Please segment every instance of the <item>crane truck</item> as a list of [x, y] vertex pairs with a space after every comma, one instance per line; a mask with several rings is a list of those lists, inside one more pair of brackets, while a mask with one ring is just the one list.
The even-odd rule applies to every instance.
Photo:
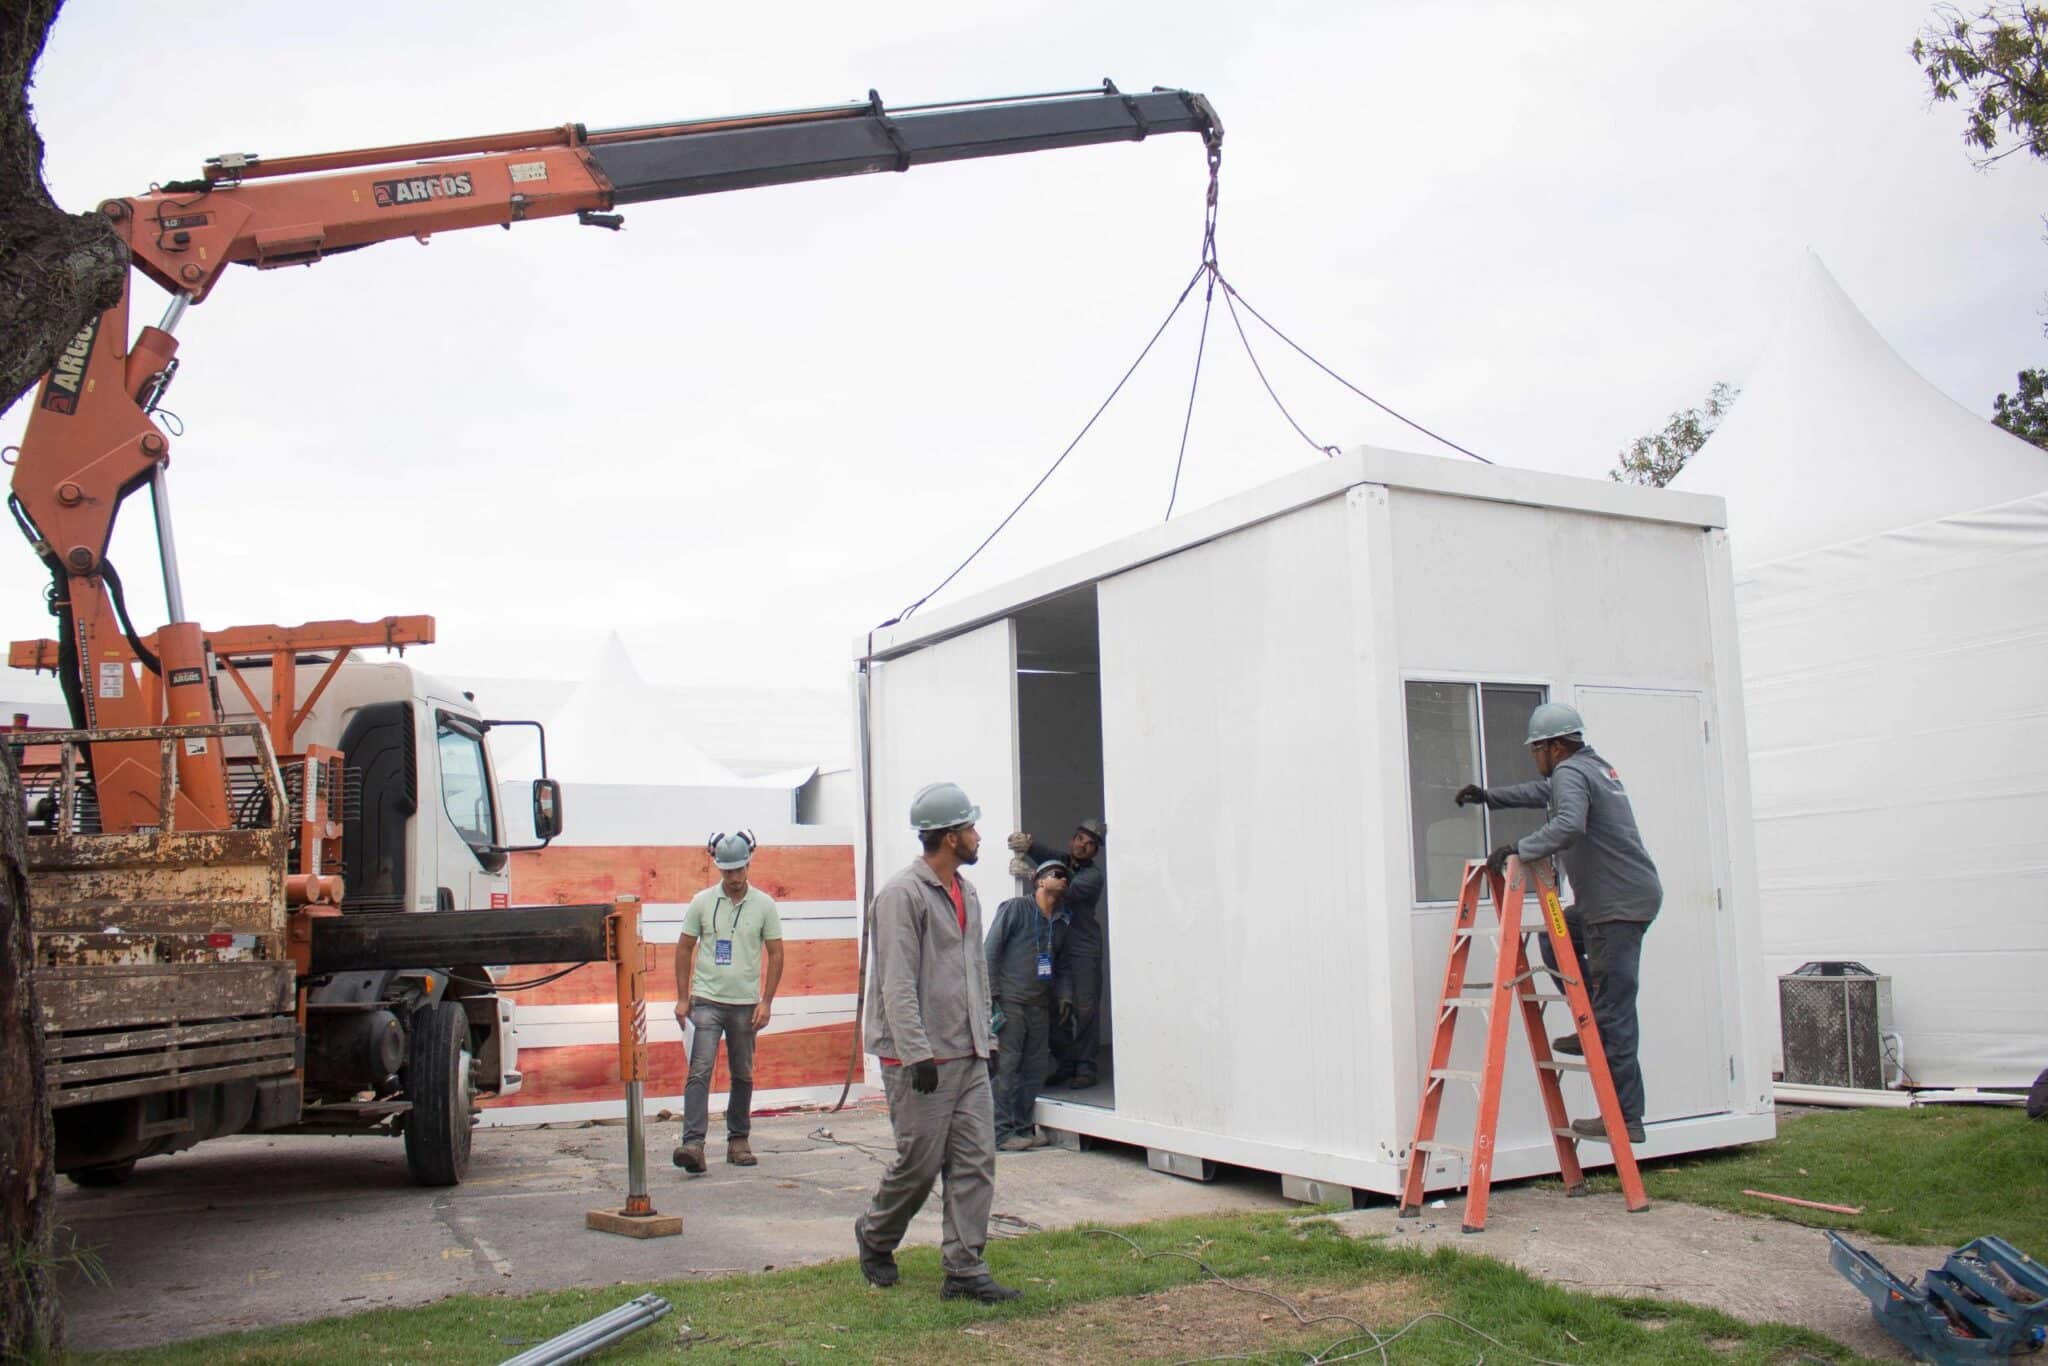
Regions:
[[[881, 101], [611, 129], [562, 127], [306, 156], [217, 155], [196, 176], [97, 206], [128, 245], [133, 270], [171, 295], [161, 322], [129, 332], [130, 293], [81, 328], [38, 388], [15, 463], [9, 507], [48, 574], [57, 639], [14, 643], [10, 665], [55, 673], [70, 711], [67, 730], [9, 733], [26, 791], [34, 963], [59, 1169], [83, 1184], [123, 1181], [139, 1158], [251, 1131], [402, 1134], [410, 1173], [422, 1185], [454, 1185], [466, 1171], [478, 1097], [511, 1095], [521, 1081], [504, 965], [604, 958], [594, 920], [510, 905], [509, 856], [544, 845], [562, 830], [561, 790], [542, 764], [531, 791], [532, 844], [513, 846], [498, 798], [489, 735], [501, 727], [466, 695], [398, 662], [361, 656], [432, 643], [430, 617], [204, 629], [187, 615], [169, 512], [170, 436], [155, 415], [178, 367], [176, 328], [235, 267], [307, 266], [381, 242], [557, 217], [615, 231], [633, 203], [1192, 132], [1217, 156], [1223, 129], [1204, 96], [1179, 89], [1126, 93], [1107, 81], [1098, 89], [892, 109]], [[153, 499], [167, 618], [153, 633], [139, 630], [108, 548], [119, 507], [146, 487]]]

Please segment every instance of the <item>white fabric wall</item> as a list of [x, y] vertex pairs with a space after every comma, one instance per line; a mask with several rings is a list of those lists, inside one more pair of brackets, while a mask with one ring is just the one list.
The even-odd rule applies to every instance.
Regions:
[[2048, 1064], [2048, 680], [2048, 493], [1738, 571], [1737, 579], [1767, 965], [1774, 976], [1811, 959], [1848, 958], [1889, 975], [1910, 1078], [1921, 1085], [2024, 1085]]

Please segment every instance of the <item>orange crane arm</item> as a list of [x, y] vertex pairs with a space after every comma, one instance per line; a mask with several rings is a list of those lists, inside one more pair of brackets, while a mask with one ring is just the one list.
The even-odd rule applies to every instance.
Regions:
[[[1200, 133], [1215, 156], [1223, 128], [1203, 96], [1178, 89], [1126, 94], [1106, 80], [1099, 90], [888, 109], [874, 92], [861, 104], [591, 131], [581, 125], [287, 158], [232, 153], [210, 159], [200, 176], [99, 205], [127, 243], [136, 270], [172, 294], [168, 313], [129, 342], [129, 294], [78, 332], [38, 390], [14, 469], [10, 508], [51, 574], [59, 630], [57, 670], [77, 727], [147, 726], [171, 719], [196, 724], [212, 721], [203, 636], [186, 626], [164, 479], [170, 441], [151, 416], [177, 368], [175, 329], [187, 306], [207, 300], [229, 265], [296, 266], [389, 240], [572, 214], [592, 226], [617, 228], [619, 206], [638, 202], [911, 168], [923, 164], [1123, 141], [1176, 132]], [[149, 646], [135, 628], [106, 551], [121, 503], [147, 483], [154, 494], [170, 622]], [[202, 807], [215, 806], [211, 756], [196, 761], [186, 781]], [[153, 792], [147, 755], [137, 753], [136, 802]]]

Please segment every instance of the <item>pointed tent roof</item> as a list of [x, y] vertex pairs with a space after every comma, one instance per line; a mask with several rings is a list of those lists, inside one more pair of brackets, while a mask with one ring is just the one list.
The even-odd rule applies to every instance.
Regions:
[[2017, 499], [2048, 489], [2048, 455], [1963, 408], [1923, 378], [1888, 345], [1813, 253], [1808, 251], [1799, 281], [1730, 414], [1670, 486], [1725, 497], [1737, 566], [1760, 564], [1822, 547]]
[[612, 632], [601, 647], [589, 673], [547, 724], [550, 773], [566, 781], [595, 784], [686, 786], [737, 786], [742, 782], [732, 772], [706, 755], [679, 727], [672, 707], [639, 676], [618, 634]]

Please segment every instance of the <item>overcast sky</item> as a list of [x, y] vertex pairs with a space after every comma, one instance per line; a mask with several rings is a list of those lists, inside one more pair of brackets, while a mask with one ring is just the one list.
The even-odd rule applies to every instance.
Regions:
[[[1930, 109], [1907, 49], [1928, 8], [1915, 0], [1777, 4], [1013, 4], [993, 18], [964, 5], [213, 4], [203, 23], [159, 5], [72, 0], [50, 41], [34, 93], [52, 191], [68, 209], [198, 173], [203, 157], [228, 150], [287, 155], [581, 121], [592, 127], [858, 100], [872, 85], [894, 104], [1120, 82], [1204, 91], [1225, 121], [1220, 260], [1243, 295], [1337, 370], [1401, 410], [1498, 461], [1600, 477], [1626, 442], [1747, 369], [1808, 246], [1911, 364], [1975, 412], [2048, 353], [2037, 312], [2048, 277], [2048, 168], [2017, 157], [1984, 174], [1968, 162], [1954, 105]], [[1179, 137], [632, 207], [617, 235], [555, 221], [386, 245], [297, 270], [232, 272], [183, 326], [171, 478], [189, 611], [208, 626], [432, 612], [443, 642], [418, 661], [442, 673], [577, 678], [605, 629], [618, 628], [649, 679], [837, 685], [852, 637], [925, 591], [966, 554], [1069, 440], [1157, 324], [1196, 262], [1205, 174], [1199, 140]], [[1196, 339], [1193, 311], [1034, 505], [950, 592], [981, 588], [1157, 521], [1164, 509]], [[1317, 460], [1271, 406], [1219, 312], [1182, 481], [1183, 510]], [[1318, 442], [1437, 450], [1255, 336], [1274, 382]], [[39, 566], [21, 546], [0, 558], [0, 622], [10, 638], [51, 634]], [[162, 618], [147, 498], [135, 499], [114, 547], [145, 630]], [[142, 283], [134, 322], [155, 321], [164, 297]], [[0, 443], [18, 440], [27, 404], [0, 418]]]

